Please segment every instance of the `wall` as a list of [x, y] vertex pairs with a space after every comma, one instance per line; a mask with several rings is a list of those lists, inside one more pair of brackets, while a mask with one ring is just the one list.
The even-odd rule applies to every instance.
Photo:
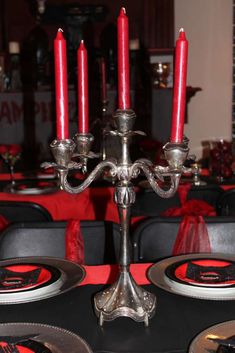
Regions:
[[179, 29], [183, 27], [189, 40], [188, 85], [196, 87], [201, 87], [202, 91], [197, 93], [191, 100], [189, 106], [189, 120], [185, 127], [185, 134], [190, 140], [190, 152], [196, 154], [199, 159], [202, 154], [202, 141], [208, 140], [221, 137], [231, 140], [232, 132], [232, 64], [232, 0], [175, 0], [175, 32], [177, 38]]

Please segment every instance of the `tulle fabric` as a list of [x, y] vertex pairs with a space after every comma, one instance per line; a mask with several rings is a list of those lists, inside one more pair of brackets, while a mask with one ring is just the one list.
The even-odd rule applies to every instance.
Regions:
[[65, 237], [65, 250], [66, 248], [65, 255], [66, 259], [74, 262], [78, 264], [84, 264], [84, 241], [80, 226], [80, 221], [78, 220], [72, 219], [67, 222]]
[[8, 221], [4, 216], [0, 215], [0, 232], [4, 230], [8, 225], [10, 223]]
[[187, 195], [189, 190], [191, 186], [190, 184], [183, 184], [178, 188], [179, 198], [181, 203], [181, 207], [174, 207], [169, 209], [165, 211], [162, 215], [170, 217], [170, 216], [174, 216], [183, 217], [179, 227], [175, 243], [173, 248], [172, 255], [177, 255], [191, 253], [198, 253], [202, 252], [209, 253], [211, 252], [211, 247], [207, 227], [203, 217], [208, 216], [216, 216], [215, 208], [206, 202], [202, 200], [190, 199], [192, 200], [187, 200]]

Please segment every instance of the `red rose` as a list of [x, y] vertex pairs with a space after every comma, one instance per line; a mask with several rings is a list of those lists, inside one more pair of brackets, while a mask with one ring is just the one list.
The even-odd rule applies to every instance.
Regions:
[[4, 154], [8, 152], [8, 145], [0, 145], [0, 154]]
[[17, 156], [21, 151], [21, 146], [17, 144], [13, 144], [9, 146], [9, 154], [13, 156]]

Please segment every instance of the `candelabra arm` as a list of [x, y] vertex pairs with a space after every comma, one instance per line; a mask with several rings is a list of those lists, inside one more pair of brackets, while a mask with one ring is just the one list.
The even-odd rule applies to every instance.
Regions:
[[[136, 174], [138, 170], [142, 170], [146, 177], [152, 188], [160, 197], [164, 198], [168, 198], [172, 197], [177, 190], [179, 183], [181, 175], [181, 173], [179, 172], [171, 173], [167, 172], [167, 167], [163, 168], [163, 172], [161, 175], [160, 171], [156, 170], [153, 165], [150, 161], [143, 159], [142, 159], [135, 161], [135, 162], [132, 166], [132, 175]], [[170, 177], [170, 187], [166, 190], [162, 188], [159, 184], [159, 181], [164, 182], [164, 175], [169, 175]]]
[[114, 158], [114, 160], [111, 159], [100, 162], [89, 175], [80, 185], [76, 187], [72, 187], [69, 183], [67, 179], [68, 172], [69, 171], [62, 168], [57, 170], [59, 171], [60, 183], [62, 189], [70, 193], [74, 193], [75, 194], [83, 192], [97, 177], [99, 177], [105, 168], [110, 168], [110, 173], [112, 177], [115, 177], [117, 172], [117, 163]]

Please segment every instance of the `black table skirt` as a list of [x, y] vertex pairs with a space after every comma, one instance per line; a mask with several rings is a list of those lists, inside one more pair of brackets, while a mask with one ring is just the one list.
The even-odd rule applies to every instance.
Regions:
[[137, 323], [128, 318], [119, 318], [111, 322], [105, 322], [102, 328], [98, 325], [98, 322], [93, 310], [93, 295], [104, 286], [89, 285], [76, 288], [71, 291], [59, 296], [41, 301], [22, 304], [8, 305], [0, 305], [0, 319], [1, 323], [12, 322], [23, 322], [42, 323], [60, 327], [70, 330], [86, 340], [95, 353], [120, 353], [125, 352], [146, 353], [187, 352], [191, 341], [199, 333], [212, 325], [226, 321], [235, 319], [235, 301], [209, 301], [189, 298], [168, 293], [151, 285], [144, 287], [149, 291], [154, 292], [157, 296], [157, 308], [155, 316], [150, 321], [150, 325], [147, 329], [143, 323]]

